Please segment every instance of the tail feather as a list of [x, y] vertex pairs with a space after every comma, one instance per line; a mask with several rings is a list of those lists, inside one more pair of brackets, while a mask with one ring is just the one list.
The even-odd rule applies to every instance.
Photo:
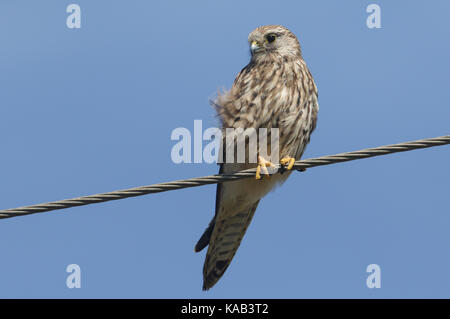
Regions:
[[255, 211], [259, 203], [259, 200], [245, 210], [221, 220], [216, 221], [213, 219], [214, 224], [210, 225], [200, 240], [196, 247], [201, 249], [207, 245], [201, 246], [206, 242], [201, 239], [207, 236], [209, 231], [211, 232], [209, 241], [209, 245], [203, 269], [203, 290], [208, 290], [221, 278], [231, 262], [253, 217]]

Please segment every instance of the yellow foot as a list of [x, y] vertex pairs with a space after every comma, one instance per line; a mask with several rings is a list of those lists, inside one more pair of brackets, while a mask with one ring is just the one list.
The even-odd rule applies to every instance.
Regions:
[[295, 162], [295, 158], [287, 156], [280, 160], [280, 164], [284, 166], [287, 170], [291, 170]]
[[255, 178], [257, 180], [261, 179], [261, 169], [263, 172], [263, 174], [270, 176], [268, 171], [267, 167], [270, 167], [275, 168], [276, 166], [272, 163], [271, 162], [264, 159], [263, 157], [259, 156], [258, 157], [258, 164]]

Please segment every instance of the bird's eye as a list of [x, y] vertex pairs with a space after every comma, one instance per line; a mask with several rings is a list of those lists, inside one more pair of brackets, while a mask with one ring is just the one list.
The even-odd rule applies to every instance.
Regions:
[[275, 41], [276, 37], [276, 35], [274, 34], [269, 34], [265, 36], [267, 37], [266, 38], [269, 44], [270, 43], [271, 43]]

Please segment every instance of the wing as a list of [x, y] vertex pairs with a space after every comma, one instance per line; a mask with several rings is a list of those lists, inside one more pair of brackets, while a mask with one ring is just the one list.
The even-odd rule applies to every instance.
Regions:
[[[203, 249], [208, 245], [214, 228], [216, 216], [217, 216], [218, 208], [220, 207], [220, 203], [222, 187], [222, 183], [218, 183], [217, 185], [216, 192], [216, 205], [215, 214], [211, 221], [210, 222], [207, 228], [204, 232], [202, 236], [201, 236], [194, 249], [195, 252], [199, 252]], [[224, 164], [220, 164], [219, 174], [222, 174], [224, 170]]]

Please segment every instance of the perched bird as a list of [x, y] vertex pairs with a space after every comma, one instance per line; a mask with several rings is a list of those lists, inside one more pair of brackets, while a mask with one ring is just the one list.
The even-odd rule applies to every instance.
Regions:
[[[252, 163], [247, 160], [242, 163], [231, 163], [225, 162], [221, 164], [219, 173], [231, 173], [250, 168], [257, 168], [256, 178], [238, 180], [217, 185], [215, 214], [209, 225], [194, 248], [197, 253], [209, 245], [203, 269], [203, 290], [208, 290], [221, 278], [232, 260], [251, 221], [261, 198], [277, 185], [285, 181], [290, 174], [294, 161], [300, 159], [310, 139], [311, 132], [315, 129], [319, 107], [317, 88], [303, 58], [299, 42], [295, 35], [286, 28], [278, 25], [268, 25], [259, 27], [250, 33], [248, 38], [251, 54], [251, 61], [238, 74], [230, 90], [219, 95], [213, 103], [221, 121], [223, 133], [228, 128], [242, 128], [267, 129], [278, 128], [279, 136], [279, 162], [284, 168], [285, 172], [266, 176], [268, 167], [274, 167], [269, 158], [257, 153], [257, 162]], [[223, 138], [222, 145], [227, 142]]]

